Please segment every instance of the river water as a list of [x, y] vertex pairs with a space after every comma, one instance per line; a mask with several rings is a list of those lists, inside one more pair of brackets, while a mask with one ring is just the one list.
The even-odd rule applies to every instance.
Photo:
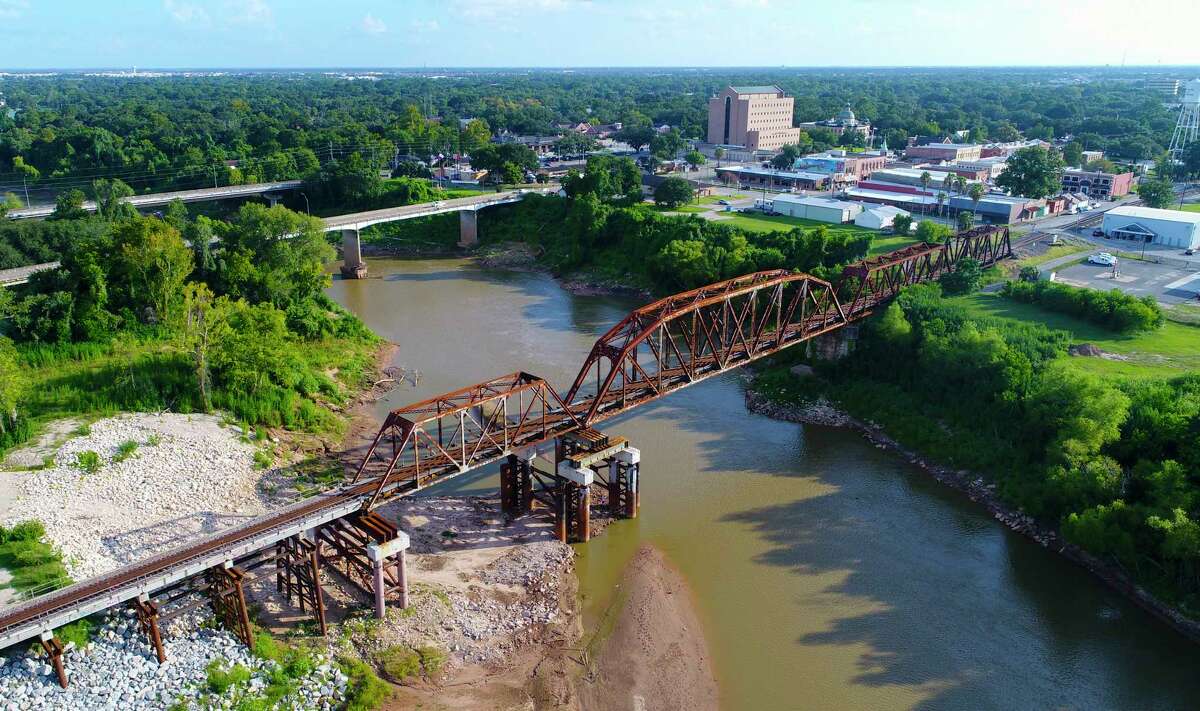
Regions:
[[[616, 523], [600, 537], [576, 549], [586, 620], [594, 624], [610, 603], [624, 564], [642, 541], [652, 542], [666, 553], [690, 582], [717, 670], [723, 709], [1101, 709], [1196, 708], [1200, 703], [1199, 649], [1067, 562], [1001, 527], [980, 508], [934, 482], [919, 470], [847, 431], [777, 422], [745, 411], [740, 378], [735, 374], [702, 383], [603, 424], [605, 431], [626, 436], [643, 452], [641, 517]], [[380, 411], [519, 369], [543, 376], [565, 392], [595, 338], [637, 304], [626, 298], [572, 296], [543, 274], [483, 270], [462, 260], [371, 260], [368, 281], [334, 281], [330, 295], [399, 347], [399, 363], [420, 373], [418, 385], [396, 389]], [[447, 482], [438, 493], [495, 493], [499, 484], [493, 470]]]

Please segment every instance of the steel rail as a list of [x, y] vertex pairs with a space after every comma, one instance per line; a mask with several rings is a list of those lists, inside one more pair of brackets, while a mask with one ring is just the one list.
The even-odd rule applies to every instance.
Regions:
[[[287, 537], [392, 498], [404, 496], [497, 461], [515, 451], [537, 447], [561, 435], [623, 413], [635, 407], [866, 317], [877, 304], [891, 297], [905, 284], [895, 284], [852, 309], [843, 309], [831, 283], [803, 274], [778, 270], [751, 274], [668, 297], [637, 309], [598, 339], [566, 401], [546, 381], [521, 371], [393, 410], [352, 482], [289, 505], [241, 525], [14, 606], [0, 612], [0, 649], [91, 614], [136, 599], [140, 594], [158, 591], [221, 563], [244, 557]], [[675, 366], [660, 354], [653, 377], [638, 362], [636, 345], [650, 342], [655, 330], [715, 307], [727, 309], [736, 298], [747, 298], [741, 312], [724, 316], [741, 331], [750, 317], [751, 335], [729, 340], [723, 349], [683, 348]], [[461, 447], [458, 456], [442, 446], [429, 446], [424, 460], [415, 446], [395, 452], [381, 475], [363, 477], [385, 430], [392, 427], [409, 437], [421, 427], [458, 415]], [[581, 381], [600, 355], [642, 373], [642, 379], [624, 380], [614, 387], [615, 378], [592, 394], [582, 395]], [[484, 408], [506, 398], [540, 391], [544, 407], [538, 418], [521, 415], [511, 427], [506, 409], [499, 425], [497, 410], [487, 415]], [[799, 320], [782, 319], [784, 289], [795, 285], [801, 303], [815, 293], [808, 288], [816, 284], [828, 300], [819, 310], [801, 313]], [[754, 314], [757, 293], [771, 291], [780, 313], [775, 329], [766, 328], [766, 316]], [[1006, 228], [1000, 244], [1008, 250], [1004, 255], [988, 245], [988, 261], [1012, 255]], [[909, 259], [925, 259], [931, 252], [923, 247], [909, 250]], [[874, 264], [876, 270], [896, 267], [885, 255]], [[966, 257], [977, 252], [970, 243], [955, 253]], [[621, 348], [602, 347], [624, 336]], [[994, 230], [970, 238], [994, 239]], [[472, 437], [469, 458], [465, 438], [470, 428]]]

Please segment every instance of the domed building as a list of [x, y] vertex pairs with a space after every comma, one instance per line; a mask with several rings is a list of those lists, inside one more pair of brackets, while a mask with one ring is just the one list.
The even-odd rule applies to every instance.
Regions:
[[869, 140], [871, 133], [870, 123], [865, 120], [859, 120], [848, 102], [843, 109], [836, 116], [822, 121], [806, 122], [800, 123], [798, 127], [802, 129], [822, 128], [831, 130], [839, 136], [846, 131], [856, 131], [862, 134], [864, 138]]

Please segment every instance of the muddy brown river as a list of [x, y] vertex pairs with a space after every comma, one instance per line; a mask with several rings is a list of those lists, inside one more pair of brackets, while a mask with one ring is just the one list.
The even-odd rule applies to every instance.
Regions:
[[[658, 546], [682, 570], [691, 585], [717, 669], [723, 709], [753, 711], [781, 709], [1185, 709], [1200, 705], [1200, 650], [1066, 561], [1000, 526], [981, 508], [942, 487], [898, 456], [876, 449], [852, 432], [772, 421], [744, 409], [741, 378], [736, 373], [704, 382], [604, 424], [604, 430], [627, 437], [643, 452], [641, 517], [612, 525], [601, 537], [576, 548], [586, 619], [594, 625], [610, 603], [623, 566], [643, 540]], [[333, 282], [330, 295], [399, 347], [399, 364], [419, 372], [418, 384], [399, 388], [379, 405], [380, 411], [519, 369], [540, 375], [565, 392], [595, 338], [637, 303], [625, 298], [572, 296], [543, 274], [483, 270], [463, 260], [370, 260], [371, 279]], [[494, 493], [499, 483], [490, 469], [446, 483], [440, 493]]]

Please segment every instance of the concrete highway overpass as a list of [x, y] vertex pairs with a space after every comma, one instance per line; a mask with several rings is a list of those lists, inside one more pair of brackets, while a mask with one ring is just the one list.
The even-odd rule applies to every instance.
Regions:
[[[139, 208], [164, 206], [177, 199], [187, 203], [229, 199], [256, 196], [297, 189], [304, 185], [302, 180], [282, 181], [180, 191], [131, 196], [121, 201]], [[50, 216], [55, 210], [55, 205], [39, 205], [13, 210], [8, 213], [8, 219], [20, 219], [43, 218]], [[93, 213], [97, 208], [95, 201], [83, 202], [82, 209]]]

